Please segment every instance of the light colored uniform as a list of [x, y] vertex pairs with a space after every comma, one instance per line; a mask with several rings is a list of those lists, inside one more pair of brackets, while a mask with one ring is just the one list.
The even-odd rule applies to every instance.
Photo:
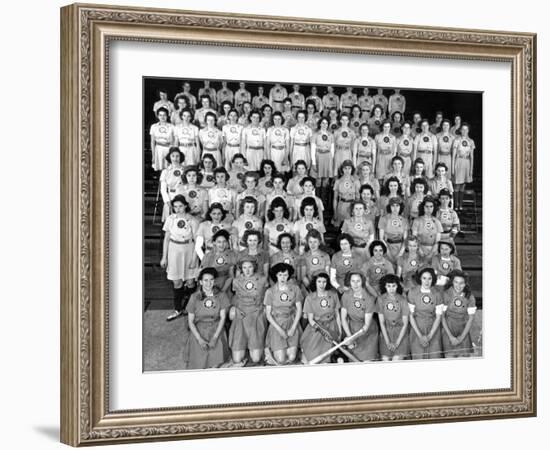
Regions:
[[312, 116], [308, 116], [306, 119], [305, 124], [313, 131], [311, 132], [316, 132], [318, 127], [317, 126], [320, 116], [318, 113], [314, 113]]
[[410, 135], [406, 136], [403, 135], [397, 138], [396, 149], [396, 155], [401, 157], [404, 161], [403, 168], [403, 173], [408, 176], [410, 173], [412, 165], [413, 139]]
[[312, 130], [306, 125], [297, 124], [290, 130], [291, 148], [291, 163], [292, 167], [298, 160], [304, 160], [309, 169], [311, 166], [311, 152], [310, 148], [312, 135]]
[[300, 176], [296, 175], [292, 178], [291, 178], [287, 184], [287, 191], [290, 195], [294, 196], [299, 195], [303, 193], [303, 189], [300, 185], [301, 180], [306, 176]]
[[334, 143], [334, 136], [328, 131], [319, 131], [313, 136], [312, 143], [312, 153], [314, 155], [318, 178], [332, 178], [334, 173], [333, 165]]
[[163, 170], [168, 166], [168, 162], [165, 159], [174, 140], [174, 128], [172, 124], [168, 123], [160, 124], [162, 123], [156, 123], [151, 126], [150, 133], [151, 138], [154, 138], [155, 142], [154, 148], [152, 148], [152, 165], [154, 170], [159, 171]]
[[236, 91], [234, 95], [235, 107], [237, 110], [242, 111], [242, 107], [243, 103], [247, 102], [251, 102], [252, 98], [251, 93], [245, 89], [240, 89]]
[[440, 221], [436, 218], [432, 216], [421, 216], [414, 220], [412, 226], [413, 235], [417, 235], [419, 242], [419, 247], [425, 255], [431, 251], [436, 242], [436, 237], [437, 233], [442, 233], [443, 230]]
[[429, 132], [425, 133], [423, 132], [415, 136], [414, 140], [415, 158], [421, 158], [425, 165], [425, 172], [427, 178], [433, 178], [434, 160], [435, 156], [437, 152], [438, 145], [436, 136]]
[[170, 236], [168, 247], [166, 273], [167, 271], [167, 279], [172, 281], [179, 280], [188, 280], [196, 278], [197, 269], [192, 267], [195, 258], [194, 245], [194, 241], [199, 225], [198, 221], [190, 215], [186, 215], [179, 217], [175, 214], [171, 214], [166, 220], [163, 227], [163, 231], [168, 232]]
[[207, 190], [208, 193], [209, 205], [211, 205], [214, 203], [220, 203], [223, 207], [225, 211], [232, 215], [235, 208], [236, 202], [237, 193], [229, 187], [224, 188], [215, 186]]
[[154, 103], [153, 110], [156, 115], [160, 108], [164, 108], [168, 110], [168, 115], [170, 118], [170, 116], [175, 109], [173, 102], [172, 102], [168, 100], [159, 100]]
[[315, 218], [308, 220], [304, 218], [301, 218], [294, 223], [294, 233], [298, 235], [299, 239], [299, 242], [297, 242], [297, 245], [305, 245], [305, 242], [307, 234], [311, 229], [315, 229], [319, 231], [322, 235], [326, 233], [326, 229], [323, 223], [319, 219]]
[[397, 149], [397, 139], [392, 134], [385, 135], [379, 132], [374, 139], [376, 143], [377, 154], [377, 158], [375, 171], [377, 179], [382, 179], [392, 170], [391, 165], [391, 159], [395, 156]]
[[392, 94], [389, 98], [388, 107], [388, 111], [390, 116], [396, 111], [398, 111], [402, 113], [400, 114], [404, 114], [406, 106], [406, 100], [404, 96], [400, 94]]
[[350, 218], [345, 220], [342, 227], [342, 233], [346, 233], [351, 235], [357, 248], [361, 250], [361, 253], [368, 252], [366, 248], [369, 241], [375, 234], [374, 224], [373, 219], [363, 216], [361, 220], [357, 220], [356, 218]]
[[[443, 292], [443, 307], [445, 319], [450, 331], [453, 336], [457, 337], [461, 335], [465, 328], [470, 316], [475, 314], [477, 309], [475, 298], [471, 295], [467, 298], [463, 292], [458, 295], [452, 287]], [[451, 344], [450, 340], [446, 332], [442, 330], [442, 344], [445, 357], [464, 357], [469, 356], [473, 351], [472, 341], [469, 332], [461, 343], [455, 346]]]
[[183, 166], [177, 166], [169, 165], [168, 168], [164, 169], [161, 174], [159, 179], [160, 185], [160, 190], [163, 201], [162, 221], [164, 222], [171, 213], [171, 206], [167, 203], [172, 201], [175, 196], [179, 193], [183, 185], [182, 177], [183, 173]]
[[[407, 294], [407, 300], [409, 304], [410, 313], [412, 314], [422, 335], [428, 335], [436, 319], [436, 315], [442, 313], [443, 309], [441, 294], [436, 289], [432, 288], [427, 292], [422, 292], [420, 285], [411, 289]], [[409, 335], [411, 350], [411, 355], [413, 359], [432, 359], [441, 357], [441, 327], [438, 327], [427, 347], [423, 347], [414, 329], [411, 327]]]
[[457, 234], [460, 230], [460, 222], [457, 212], [450, 208], [446, 210], [439, 209], [436, 213], [436, 217], [441, 223], [443, 230], [441, 234], [441, 241], [445, 241], [449, 242], [454, 243], [453, 236]]
[[184, 165], [195, 165], [199, 163], [199, 149], [196, 144], [197, 138], [199, 135], [199, 128], [195, 125], [192, 124], [185, 126], [181, 123], [175, 127], [175, 135], [179, 149], [184, 154], [185, 158]]
[[[358, 331], [365, 325], [365, 314], [373, 314], [376, 310], [376, 299], [364, 289], [360, 289], [362, 290], [357, 294], [351, 290], [347, 291], [341, 297], [342, 308], [346, 308], [349, 327], [352, 335]], [[355, 346], [352, 350], [355, 356], [362, 361], [371, 361], [377, 359], [378, 353], [379, 327], [373, 318], [366, 333], [361, 335], [353, 341]]]
[[453, 135], [449, 133], [444, 133], [442, 132], [437, 135], [438, 147], [436, 163], [444, 163], [447, 167], [449, 176], [452, 176], [452, 146], [454, 139]]
[[247, 160], [249, 170], [254, 171], [259, 171], [261, 162], [265, 157], [266, 133], [265, 129], [260, 126], [250, 126], [243, 129], [241, 147]]
[[205, 208], [205, 202], [208, 197], [207, 191], [203, 188], [197, 185], [195, 186], [191, 186], [187, 184], [184, 184], [181, 190], [181, 193], [185, 198], [189, 205], [190, 213], [194, 216], [199, 217], [203, 217], [206, 212], [204, 208]]
[[[214, 245], [212, 240], [214, 235], [215, 234], [222, 229], [228, 231], [231, 236], [233, 230], [231, 224], [225, 221], [215, 224], [211, 221], [206, 220], [201, 222], [198, 228], [197, 232], [197, 236], [201, 236], [204, 240], [204, 247], [205, 251], [209, 251], [213, 249]], [[209, 267], [204, 265], [204, 258], [203, 260], [203, 267]]]
[[232, 227], [237, 230], [237, 234], [239, 245], [240, 245], [243, 238], [244, 234], [247, 230], [256, 230], [262, 232], [263, 223], [257, 216], [253, 216], [248, 218], [242, 215], [232, 223]]
[[411, 221], [419, 217], [419, 206], [427, 195], [414, 193], [406, 200], [406, 203], [404, 213]]
[[227, 183], [228, 186], [238, 194], [242, 193], [245, 189], [242, 184], [242, 179], [243, 181], [245, 171], [241, 171], [231, 170], [229, 172], [230, 177]]
[[[288, 331], [291, 327], [295, 319], [296, 313], [296, 305], [303, 302], [303, 296], [297, 284], [293, 283], [288, 283], [283, 291], [276, 283], [266, 291], [263, 304], [266, 306], [271, 306], [271, 314], [276, 323], [284, 330]], [[300, 325], [297, 326], [296, 331], [293, 335], [284, 339], [270, 323], [267, 333], [265, 343], [267, 348], [269, 348], [272, 352], [298, 347], [301, 335], [301, 330]]]
[[392, 264], [389, 260], [384, 257], [381, 261], [378, 261], [374, 258], [370, 258], [367, 262], [363, 264], [361, 271], [366, 277], [370, 285], [374, 289], [379, 293], [380, 291], [379, 282], [384, 275], [389, 274], [395, 274], [394, 268]]
[[201, 129], [205, 127], [206, 126], [205, 117], [208, 112], [215, 114], [217, 118], [217, 114], [215, 110], [211, 108], [207, 108], [201, 107], [195, 111], [194, 121], [198, 123]]
[[236, 124], [225, 124], [222, 129], [222, 133], [225, 143], [224, 152], [225, 168], [229, 171], [231, 167], [231, 161], [234, 155], [241, 152], [241, 147], [242, 133], [243, 129], [242, 125]]
[[223, 288], [226, 281], [233, 276], [230, 272], [231, 267], [236, 264], [236, 255], [234, 251], [228, 249], [223, 252], [218, 252], [215, 250], [211, 250], [206, 253], [201, 263], [201, 268], [215, 268], [219, 276], [215, 280], [215, 284], [219, 289]]
[[294, 112], [305, 109], [305, 98], [303, 94], [299, 92], [292, 92], [289, 96], [292, 102], [292, 108]]
[[301, 263], [301, 259], [297, 252], [291, 249], [289, 253], [285, 253], [281, 250], [270, 256], [270, 267], [272, 267], [278, 263], [282, 263], [289, 264], [294, 270], [293, 280], [297, 275], [297, 269]]
[[279, 86], [275, 86], [270, 89], [269, 96], [269, 103], [272, 107], [274, 112], [283, 110], [283, 100], [288, 97], [288, 93], [285, 87]]
[[366, 121], [370, 116], [372, 110], [374, 106], [374, 99], [369, 95], [363, 95], [358, 98], [358, 105], [360, 106], [362, 113], [362, 117], [363, 121]]
[[352, 146], [356, 136], [352, 129], [346, 128], [340, 128], [334, 132], [334, 140], [335, 144], [334, 163], [333, 162], [334, 170], [334, 176], [338, 176], [338, 170], [343, 161], [348, 160], [352, 160]]
[[470, 173], [473, 162], [473, 152], [475, 148], [475, 144], [472, 139], [460, 137], [453, 142], [453, 150], [455, 154], [455, 165], [453, 169], [454, 181], [457, 184], [469, 183], [473, 181]]
[[360, 271], [365, 259], [361, 253], [357, 251], [357, 249], [352, 248], [349, 254], [345, 254], [340, 250], [333, 255], [331, 259], [331, 270], [335, 268], [336, 276], [336, 280], [339, 286], [343, 287], [345, 284], [345, 279], [348, 273], [353, 271], [358, 272]]
[[275, 198], [279, 198], [283, 199], [286, 205], [289, 210], [294, 207], [294, 197], [289, 194], [285, 191], [279, 192], [272, 191], [266, 195], [266, 203], [265, 208], [267, 212], [270, 208], [272, 202]]
[[198, 92], [198, 97], [200, 98], [205, 95], [209, 97], [212, 107], [215, 108], [217, 107], [217, 94], [215, 89], [211, 87], [205, 88], [207, 87], [201, 87]]
[[408, 252], [405, 252], [402, 256], [398, 258], [397, 263], [398, 267], [401, 267], [401, 275], [403, 279], [403, 290], [407, 292], [414, 287], [418, 286], [415, 277], [417, 272], [421, 266], [422, 262], [422, 259], [419, 254], [412, 255]]
[[228, 101], [232, 103], [230, 104], [234, 104], [234, 93], [228, 88], [222, 88], [217, 92], [216, 97], [218, 108], [221, 108], [222, 103], [226, 101]]
[[267, 222], [264, 227], [264, 238], [267, 234], [269, 238], [269, 255], [271, 256], [279, 251], [277, 244], [279, 236], [283, 233], [288, 233], [292, 234], [294, 226], [294, 224], [287, 219], [283, 218], [283, 219], [279, 221], [275, 220]]
[[[404, 316], [409, 316], [409, 306], [404, 296], [396, 293], [393, 299], [387, 293], [378, 297], [376, 302], [377, 308], [377, 314], [384, 317], [384, 323], [390, 342], [396, 343], [404, 324], [403, 319]], [[379, 347], [380, 355], [390, 357], [399, 356], [403, 358], [409, 356], [410, 352], [410, 346], [407, 334], [405, 334], [399, 346], [394, 351], [390, 351], [387, 346], [384, 337], [380, 333], [379, 340]]]
[[284, 168], [289, 168], [289, 163], [287, 155], [289, 150], [290, 142], [290, 131], [285, 126], [272, 126], [267, 131], [267, 143], [270, 156], [276, 167], [277, 171], [282, 172]]
[[246, 197], [250, 196], [256, 199], [258, 203], [258, 208], [257, 213], [265, 210], [265, 205], [266, 197], [262, 194], [258, 188], [254, 188], [253, 190], [248, 190], [246, 189], [239, 193], [236, 200], [237, 206], [237, 210], [240, 210], [241, 204]]
[[306, 103], [313, 101], [315, 105], [316, 109], [316, 114], [320, 115], [322, 113], [323, 109], [323, 103], [322, 99], [319, 96], [311, 95], [306, 98]]
[[210, 128], [205, 128], [199, 131], [199, 138], [202, 145], [202, 158], [206, 154], [212, 155], [216, 161], [217, 167], [222, 167], [221, 153], [220, 149], [221, 149], [223, 141], [223, 136], [221, 131], [217, 128], [209, 129]]
[[324, 115], [328, 115], [328, 113], [331, 108], [335, 108], [339, 109], [339, 99], [337, 95], [333, 93], [331, 94], [325, 94], [322, 99]]
[[356, 167], [359, 167], [365, 161], [370, 163], [371, 167], [374, 167], [375, 164], [374, 157], [376, 153], [376, 141], [369, 136], [358, 136], [355, 141], [356, 151], [357, 160]]
[[433, 179], [429, 181], [429, 186], [430, 192], [437, 197], [442, 189], [448, 189], [452, 196], [454, 190], [453, 185], [451, 180], [446, 178], [442, 180], [439, 179], [434, 177]]
[[350, 117], [349, 127], [353, 130], [356, 135], [359, 135], [359, 128], [363, 122], [362, 118], [360, 117]]
[[378, 226], [379, 230], [384, 230], [384, 240], [387, 245], [387, 250], [386, 258], [396, 266], [398, 254], [403, 244], [405, 233], [408, 231], [409, 223], [407, 219], [400, 215], [397, 217], [393, 217], [389, 214], [381, 216]]
[[336, 211], [334, 211], [333, 223], [338, 226], [346, 219], [350, 218], [350, 208], [351, 204], [358, 196], [360, 186], [358, 180], [354, 178], [348, 179], [341, 177], [336, 180], [334, 184], [334, 194], [337, 199], [337, 204]]
[[375, 105], [379, 105], [382, 107], [383, 111], [383, 116], [386, 117], [388, 110], [388, 103], [389, 103], [388, 99], [385, 95], [381, 94], [377, 94], [373, 96], [373, 98]]
[[341, 112], [345, 112], [349, 113], [353, 105], [357, 104], [357, 95], [353, 93], [345, 92], [340, 97], [340, 108]]
[[265, 95], [259, 96], [260, 95], [256, 96], [252, 99], [252, 105], [253, 109], [261, 110], [261, 108], [265, 105], [269, 103], [269, 100]]
[[273, 181], [271, 177], [264, 176], [266, 177], [262, 177], [258, 180], [258, 184], [257, 188], [264, 196], [268, 197], [266, 196], [273, 191]]

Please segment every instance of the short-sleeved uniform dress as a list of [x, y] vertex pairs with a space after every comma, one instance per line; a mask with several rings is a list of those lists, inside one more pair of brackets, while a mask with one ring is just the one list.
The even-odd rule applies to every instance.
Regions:
[[[432, 287], [429, 292], [422, 292], [421, 287], [419, 286], [410, 290], [407, 294], [407, 298], [410, 311], [414, 318], [420, 331], [424, 335], [428, 335], [436, 319], [436, 308], [442, 304], [442, 298], [440, 292]], [[413, 359], [432, 359], [441, 357], [441, 327], [438, 327], [427, 347], [423, 347], [414, 329], [411, 327], [409, 335], [410, 339], [411, 355]]]
[[265, 197], [273, 191], [273, 181], [271, 177], [270, 177], [264, 176], [266, 177], [262, 177], [258, 180], [258, 184], [257, 188]]
[[326, 231], [325, 225], [317, 218], [313, 218], [312, 220], [308, 220], [305, 218], [301, 218], [294, 223], [294, 233], [299, 235], [299, 240], [298, 245], [306, 245], [306, 238], [307, 234], [310, 230], [315, 229], [319, 231], [323, 235]]
[[436, 196], [438, 196], [441, 190], [443, 189], [447, 189], [452, 194], [454, 190], [453, 185], [451, 180], [446, 178], [442, 180], [434, 177], [429, 183], [429, 189], [432, 194]]
[[414, 192], [406, 201], [405, 213], [411, 221], [419, 217], [419, 206], [422, 202], [424, 200], [425, 194], [421, 194]]
[[340, 250], [333, 255], [331, 259], [331, 268], [335, 269], [336, 273], [336, 280], [340, 286], [344, 286], [346, 275], [353, 271], [360, 272], [362, 266], [365, 261], [364, 256], [356, 249], [352, 249], [350, 254], [345, 254]]
[[330, 178], [334, 176], [334, 171], [332, 162], [331, 148], [334, 144], [334, 136], [328, 131], [324, 131], [320, 130], [314, 135], [313, 140], [315, 144], [315, 156], [316, 160], [315, 162], [317, 169], [317, 177], [322, 178]]
[[283, 170], [283, 166], [288, 166], [289, 164], [286, 153], [287, 147], [290, 143], [290, 132], [285, 126], [272, 126], [267, 131], [267, 136], [269, 144], [269, 151], [271, 158], [270, 158], [274, 163], [277, 171], [282, 172]]
[[233, 276], [230, 272], [230, 268], [236, 264], [236, 253], [232, 250], [228, 249], [222, 252], [219, 252], [215, 250], [211, 250], [206, 253], [201, 263], [201, 268], [214, 268], [217, 270], [218, 276], [215, 280], [215, 285], [220, 289], [222, 288], [227, 280]]
[[217, 224], [207, 220], [200, 223], [197, 232], [197, 236], [202, 236], [204, 240], [204, 248], [207, 252], [213, 248], [213, 243], [212, 239], [214, 234], [223, 229], [228, 231], [231, 235], [232, 229], [231, 223], [226, 221], [217, 223]]
[[431, 252], [434, 245], [435, 245], [437, 233], [441, 233], [443, 230], [440, 221], [436, 218], [432, 216], [421, 216], [413, 220], [412, 228], [413, 234], [417, 235], [419, 242], [419, 249], [425, 254]]
[[[187, 312], [195, 315], [195, 319], [194, 324], [202, 338], [208, 341], [212, 338], [219, 324], [221, 310], [228, 310], [229, 306], [229, 301], [226, 294], [218, 291], [212, 296], [206, 296], [201, 292], [196, 292], [192, 294], [186, 308]], [[186, 352], [187, 369], [198, 369], [215, 368], [221, 366], [229, 357], [228, 345], [225, 330], [222, 330], [214, 348], [210, 348], [202, 349], [199, 344], [194, 335], [191, 333], [188, 340]]]
[[[452, 287], [443, 292], [444, 315], [451, 334], [456, 337], [460, 336], [464, 330], [470, 315], [474, 315], [476, 311], [476, 302], [473, 295], [465, 296], [464, 292], [458, 294]], [[467, 356], [472, 353], [473, 349], [470, 335], [468, 334], [461, 343], [455, 346], [451, 344], [450, 340], [446, 332], [442, 331], [442, 338], [443, 350], [445, 356]]]
[[275, 220], [267, 222], [264, 227], [264, 230], [268, 232], [269, 240], [269, 254], [272, 255], [279, 251], [277, 244], [280, 234], [284, 233], [288, 233], [292, 234], [294, 226], [288, 219], [283, 218], [282, 220]]
[[395, 274], [394, 268], [392, 264], [389, 260], [384, 257], [382, 260], [378, 261], [374, 258], [370, 258], [364, 265], [363, 263], [362, 272], [366, 275], [368, 283], [378, 292], [380, 293], [379, 282], [384, 275], [389, 274]]
[[232, 227], [236, 230], [239, 244], [240, 244], [243, 238], [244, 234], [247, 230], [256, 230], [262, 232], [262, 221], [257, 216], [247, 217], [246, 218], [243, 214], [232, 223]]
[[354, 241], [355, 246], [362, 250], [366, 250], [367, 244], [371, 236], [373, 236], [375, 232], [373, 219], [371, 217], [367, 217], [363, 216], [360, 220], [354, 218], [350, 218], [345, 220], [342, 226], [342, 233], [346, 233], [351, 235]]
[[376, 150], [376, 142], [372, 137], [368, 136], [358, 136], [356, 141], [357, 149], [357, 168], [362, 162], [367, 162], [371, 164], [373, 168], [375, 164], [374, 157]]
[[294, 269], [294, 273], [293, 278], [296, 278], [297, 274], [297, 270], [301, 262], [301, 258], [296, 251], [292, 250], [288, 253], [281, 250], [270, 256], [270, 267], [272, 267], [278, 263], [283, 263], [288, 264]]
[[[351, 290], [347, 291], [343, 294], [341, 299], [342, 307], [346, 309], [347, 313], [349, 327], [352, 334], [356, 333], [363, 327], [365, 320], [365, 314], [370, 314], [376, 312], [376, 299], [364, 289], [361, 289], [359, 293], [356, 293]], [[368, 361], [377, 359], [378, 355], [378, 346], [379, 332], [378, 325], [374, 319], [370, 323], [369, 329], [353, 341], [356, 345], [352, 350], [354, 355], [361, 361]]]
[[222, 135], [223, 135], [225, 144], [224, 151], [225, 168], [229, 171], [231, 168], [231, 161], [234, 155], [240, 152], [241, 148], [241, 144], [242, 134], [243, 129], [242, 125], [236, 124], [225, 124], [222, 129]]
[[242, 136], [242, 146], [248, 165], [249, 170], [254, 171], [260, 170], [260, 165], [265, 156], [265, 152], [266, 130], [260, 126], [252, 126], [252, 125], [243, 129]]
[[333, 188], [335, 197], [337, 198], [337, 207], [334, 213], [333, 221], [336, 226], [338, 226], [345, 220], [351, 217], [350, 205], [357, 198], [360, 186], [359, 181], [355, 178], [349, 178], [341, 177], [336, 180]]
[[208, 198], [207, 190], [199, 186], [192, 186], [188, 184], [184, 184], [181, 193], [185, 198], [189, 205], [190, 211], [191, 214], [196, 217], [202, 217], [205, 213], [204, 209], [205, 202]]
[[330, 257], [327, 253], [320, 250], [314, 252], [309, 251], [304, 254], [302, 258], [302, 263], [305, 267], [305, 272], [303, 275], [307, 276], [310, 280], [316, 275], [322, 272], [326, 272], [326, 267], [331, 265]]
[[402, 216], [394, 217], [389, 214], [380, 217], [378, 226], [379, 230], [384, 230], [384, 239], [387, 244], [387, 259], [394, 264], [396, 264], [399, 251], [400, 251], [403, 243], [405, 233], [407, 232], [409, 225], [408, 220]]
[[[339, 312], [340, 306], [340, 302], [337, 294], [333, 291], [327, 291], [322, 297], [316, 292], [308, 294], [305, 300], [304, 307], [304, 313], [308, 314], [312, 313], [314, 319], [323, 329], [327, 331], [334, 340], [339, 340], [339, 333], [336, 316]], [[307, 360], [310, 361], [331, 348], [334, 345], [326, 339], [308, 323], [306, 328], [300, 339], [300, 345]]]
[[409, 135], [401, 135], [397, 140], [397, 147], [396, 156], [399, 156], [404, 160], [403, 171], [404, 174], [409, 175], [411, 170], [412, 162], [413, 142], [413, 138]]
[[355, 139], [355, 133], [349, 128], [340, 128], [334, 132], [334, 137], [335, 149], [333, 165], [334, 171], [334, 176], [338, 176], [338, 171], [342, 163], [346, 160], [352, 160], [352, 149], [353, 143]]
[[246, 277], [242, 274], [233, 280], [233, 289], [235, 292], [232, 303], [236, 310], [235, 317], [231, 324], [229, 332], [229, 346], [233, 351], [252, 350], [264, 349], [266, 326], [266, 321], [263, 303], [264, 295], [267, 285], [267, 281], [266, 277], [259, 274], [254, 274], [250, 277]]
[[445, 210], [439, 209], [436, 213], [436, 218], [440, 221], [442, 226], [441, 241], [445, 241], [449, 242], [454, 243], [454, 241], [451, 237], [452, 231], [455, 235], [459, 231], [460, 227], [460, 221], [458, 215], [454, 210], [449, 208]]
[[299, 160], [304, 160], [309, 169], [311, 166], [311, 152], [310, 147], [312, 135], [312, 130], [306, 125], [296, 124], [290, 131], [290, 138], [292, 147], [290, 151], [291, 155], [291, 165], [293, 166]]
[[202, 147], [202, 157], [207, 154], [209, 154], [215, 158], [217, 167], [222, 167], [222, 160], [221, 151], [223, 140], [223, 136], [222, 131], [217, 128], [205, 128], [199, 131], [199, 137]]
[[[228, 187], [224, 187], [214, 186], [208, 190], [208, 201], [210, 206], [214, 203], [220, 203], [228, 215], [233, 213], [236, 203], [236, 199], [237, 195], [235, 191]], [[228, 220], [227, 216], [225, 220]]]
[[472, 183], [472, 178], [470, 173], [473, 157], [473, 152], [475, 148], [475, 144], [473, 140], [469, 138], [459, 137], [453, 142], [453, 146], [456, 156], [455, 165], [453, 169], [454, 182], [457, 184]]
[[[384, 317], [384, 323], [390, 342], [396, 343], [404, 324], [403, 317], [409, 315], [409, 306], [404, 296], [396, 293], [394, 297], [390, 297], [386, 292], [377, 298], [377, 314]], [[394, 351], [390, 351], [382, 334], [379, 335], [379, 351], [381, 356], [393, 357], [395, 356], [408, 357], [410, 353], [410, 346], [409, 337], [406, 333], [399, 346]]]
[[446, 166], [450, 175], [452, 175], [452, 148], [454, 137], [450, 132], [448, 133], [440, 132], [442, 133], [437, 134], [438, 149], [437, 156], [437, 163], [444, 163]]
[[[296, 304], [303, 302], [303, 296], [297, 284], [293, 283], [288, 283], [285, 289], [280, 289], [277, 283], [266, 291], [264, 301], [264, 306], [271, 306], [271, 314], [276, 323], [284, 330], [288, 331], [294, 322], [296, 314]], [[284, 339], [270, 323], [265, 340], [265, 344], [272, 352], [289, 348], [298, 347], [302, 331], [298, 323], [295, 334]]]
[[262, 250], [258, 249], [258, 252], [254, 255], [249, 254], [248, 248], [238, 252], [237, 257], [237, 264], [238, 264], [245, 260], [253, 260], [257, 265], [257, 273], [262, 276], [268, 275], [264, 271], [264, 265], [269, 262], [269, 257], [268, 253]]
[[170, 238], [168, 246], [167, 263], [167, 279], [172, 281], [179, 280], [190, 280], [196, 277], [197, 268], [193, 268], [193, 262], [195, 257], [194, 250], [194, 240], [198, 227], [198, 221], [190, 215], [186, 215], [179, 217], [175, 214], [171, 214], [164, 223], [163, 230], [170, 233]]
[[160, 191], [162, 196], [163, 202], [162, 221], [164, 222], [171, 212], [171, 207], [169, 203], [180, 191], [183, 185], [182, 177], [183, 173], [183, 166], [178, 166], [170, 165], [162, 171], [159, 179], [161, 188]]
[[425, 165], [425, 169], [426, 177], [431, 179], [433, 176], [433, 162], [435, 157], [436, 157], [435, 153], [437, 148], [437, 138], [432, 133], [428, 132], [424, 133], [423, 132], [414, 137], [414, 143], [416, 150], [416, 158], [421, 158]]
[[442, 276], [447, 277], [450, 272], [454, 270], [462, 270], [461, 262], [455, 255], [451, 255], [447, 258], [442, 257], [439, 253], [438, 255], [434, 255], [431, 261], [431, 266], [435, 271], [438, 276]]
[[418, 285], [415, 278], [417, 272], [421, 266], [423, 259], [417, 254], [413, 255], [406, 251], [402, 256], [398, 258], [397, 263], [398, 267], [401, 267], [401, 274], [403, 281], [403, 290], [407, 292]]
[[169, 123], [159, 123], [153, 124], [150, 128], [150, 135], [155, 141], [155, 145], [152, 149], [152, 165], [154, 170], [159, 171], [165, 169], [168, 165], [166, 158], [167, 155], [174, 139], [174, 126]]
[[197, 138], [199, 135], [199, 129], [196, 125], [190, 124], [185, 126], [182, 122], [175, 127], [175, 134], [179, 148], [185, 156], [185, 165], [195, 165], [199, 163], [199, 150], [196, 144]]
[[391, 161], [396, 152], [397, 144], [397, 138], [391, 134], [385, 135], [381, 133], [376, 135], [375, 139], [377, 151], [377, 158], [375, 172], [377, 179], [383, 179], [387, 173], [391, 172]]
[[242, 193], [245, 189], [243, 186], [242, 181], [244, 177], [244, 171], [230, 170], [229, 173], [229, 179], [227, 183], [227, 186], [238, 194]]

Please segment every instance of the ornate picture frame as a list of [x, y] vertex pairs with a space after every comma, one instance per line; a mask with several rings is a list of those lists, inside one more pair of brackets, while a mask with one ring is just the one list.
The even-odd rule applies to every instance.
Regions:
[[[61, 441], [72, 446], [288, 432], [532, 416], [536, 414], [536, 62], [536, 34], [331, 21], [310, 19], [76, 4], [61, 8], [61, 385]], [[511, 385], [509, 389], [310, 400], [117, 411], [110, 409], [109, 370], [109, 154], [107, 140], [109, 129], [108, 88], [109, 44], [117, 40], [165, 43], [198, 43], [206, 45], [414, 57], [508, 62], [511, 66], [511, 118], [512, 194], [511, 253]]]

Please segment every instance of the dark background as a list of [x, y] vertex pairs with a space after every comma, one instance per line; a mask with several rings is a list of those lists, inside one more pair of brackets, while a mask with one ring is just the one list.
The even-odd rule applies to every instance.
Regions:
[[[481, 188], [482, 166], [482, 100], [483, 96], [481, 92], [455, 91], [445, 91], [401, 88], [401, 92], [406, 98], [405, 120], [412, 120], [412, 113], [418, 109], [423, 118], [429, 118], [430, 124], [434, 122], [436, 111], [443, 111], [444, 117], [452, 121], [454, 113], [460, 113], [462, 121], [470, 123], [470, 137], [476, 142], [476, 150], [474, 154], [474, 186]], [[159, 99], [158, 94], [159, 89], [166, 90], [168, 94], [168, 99], [173, 102], [175, 95], [183, 90], [182, 86], [184, 81], [188, 81], [191, 85], [191, 92], [196, 96], [199, 103], [198, 94], [199, 88], [203, 86], [203, 79], [163, 78], [143, 77], [144, 118], [144, 148], [149, 149], [149, 126], [157, 121], [152, 109], [155, 102]], [[264, 95], [269, 96], [269, 91], [275, 83], [269, 81], [255, 82], [243, 80], [227, 80], [229, 89], [234, 92], [238, 90], [240, 81], [245, 81], [247, 90], [251, 92], [253, 98], [256, 94], [258, 86], [264, 86]], [[292, 84], [299, 84], [301, 93], [307, 98], [310, 94], [311, 84], [296, 81], [291, 83], [281, 83], [290, 94], [292, 90]], [[363, 87], [369, 87], [371, 96], [377, 94], [377, 88], [382, 86], [352, 86], [358, 97], [362, 95]], [[333, 84], [334, 92], [339, 96], [345, 91], [346, 86]], [[318, 96], [322, 98], [327, 93], [325, 85], [316, 84], [318, 91]], [[221, 80], [210, 79], [210, 84], [217, 92], [221, 87]], [[389, 98], [393, 91], [393, 87], [384, 87], [384, 95]]]

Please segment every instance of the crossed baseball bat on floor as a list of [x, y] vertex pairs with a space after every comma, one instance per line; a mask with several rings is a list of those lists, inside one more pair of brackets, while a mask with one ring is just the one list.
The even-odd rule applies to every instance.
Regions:
[[344, 347], [351, 343], [361, 335], [364, 333], [362, 329], [358, 330], [357, 332], [350, 336], [340, 342], [336, 341], [329, 332], [325, 329], [317, 322], [314, 319], [313, 321], [316, 330], [321, 333], [321, 334], [325, 340], [334, 345], [331, 348], [309, 361], [309, 365], [317, 364], [324, 360], [328, 356], [335, 352], [338, 349], [348, 357], [351, 361], [356, 362], [362, 362], [348, 349]]

